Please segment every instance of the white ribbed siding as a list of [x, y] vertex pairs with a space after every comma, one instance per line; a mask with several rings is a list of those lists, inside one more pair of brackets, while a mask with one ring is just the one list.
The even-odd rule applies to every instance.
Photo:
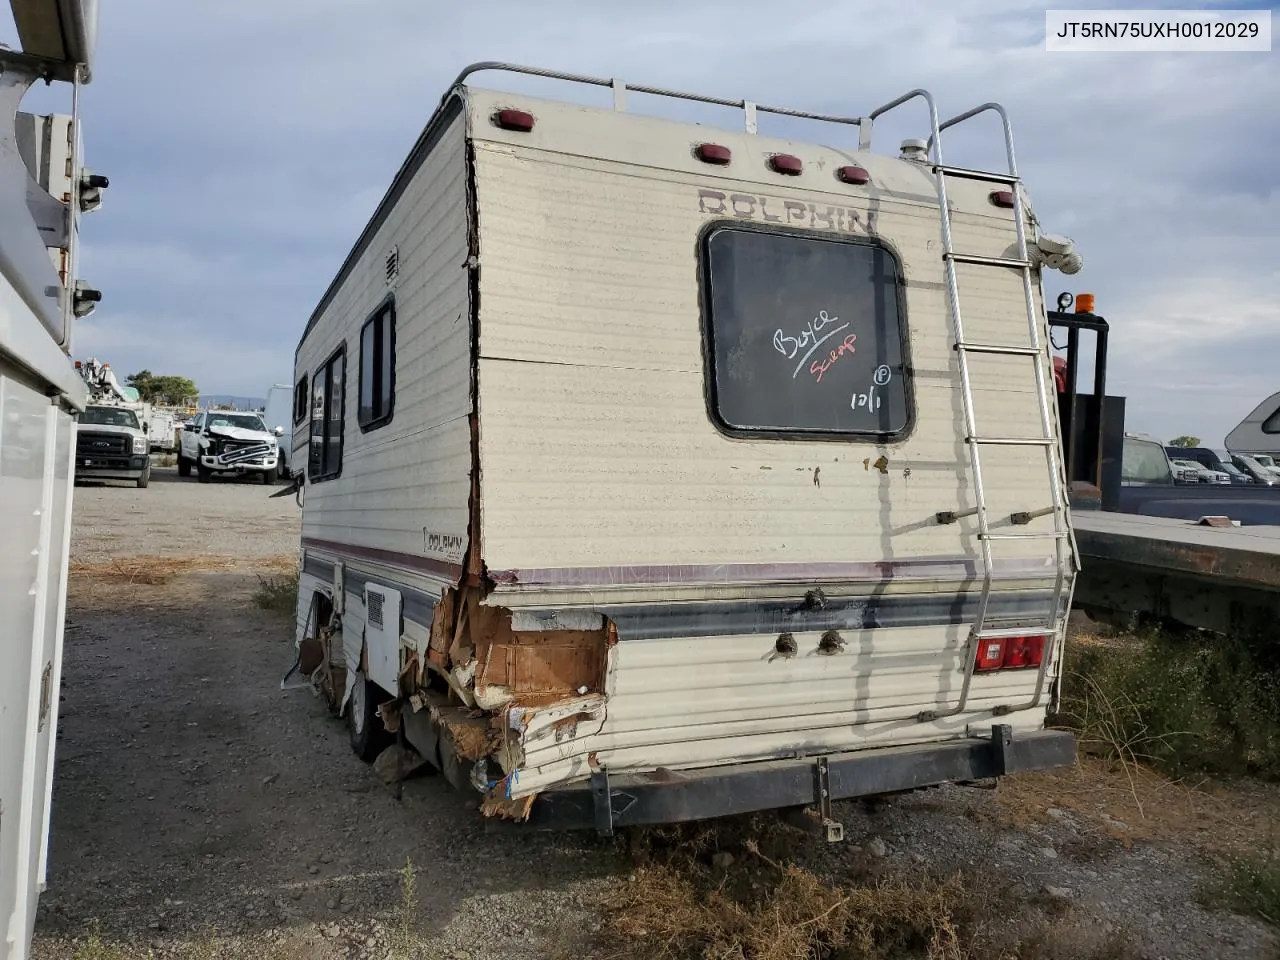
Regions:
[[[301, 536], [340, 544], [390, 551], [410, 557], [427, 557], [426, 532], [467, 538], [471, 459], [468, 417], [470, 408], [469, 253], [464, 116], [459, 113], [426, 158], [301, 345], [296, 362], [295, 382], [304, 373], [310, 378], [340, 344], [346, 343], [345, 420], [341, 474], [337, 478], [306, 485]], [[395, 412], [389, 424], [363, 434], [357, 421], [361, 326], [393, 291], [396, 310]], [[399, 273], [393, 285], [386, 282], [386, 258], [394, 247], [399, 253]], [[294, 428], [306, 436], [306, 422]]]
[[[592, 752], [613, 772], [712, 766], [779, 757], [986, 735], [994, 722], [1009, 723], [1016, 731], [1039, 729], [1045, 710], [1017, 710], [996, 720], [991, 712], [996, 706], [1023, 707], [1034, 697], [1037, 672], [1028, 670], [975, 675], [965, 712], [926, 723], [915, 718], [924, 709], [944, 713], [959, 700], [965, 632], [962, 627], [925, 627], [846, 632], [847, 649], [829, 656], [816, 653], [818, 634], [796, 634], [799, 653], [792, 659], [774, 658], [772, 636], [732, 636], [663, 640], [625, 641], [614, 648], [608, 694], [600, 721], [583, 721], [575, 735], [557, 739], [554, 729], [522, 738], [525, 762], [512, 793], [517, 796], [590, 773], [585, 757]], [[1046, 692], [1057, 670], [1055, 664], [1046, 682]]]
[[[487, 123], [492, 103], [475, 93], [475, 161], [480, 231], [480, 416], [482, 529], [486, 564], [491, 570], [655, 564], [863, 561], [977, 554], [975, 520], [940, 527], [930, 521], [939, 510], [964, 510], [973, 503], [956, 364], [947, 314], [936, 204], [927, 172], [897, 161], [858, 156], [881, 187], [873, 204], [855, 187], [836, 194], [830, 166], [849, 159], [825, 149], [715, 132], [707, 135], [748, 157], [786, 148], [825, 170], [795, 178], [770, 177], [761, 162], [756, 183], [737, 182], [689, 158], [688, 126], [537, 102], [538, 125], [527, 144]], [[713, 216], [699, 209], [700, 188], [858, 210], [864, 224], [874, 211], [875, 233], [890, 243], [902, 261], [915, 397], [915, 430], [901, 443], [883, 444], [729, 439], [712, 426], [705, 403], [696, 237]], [[975, 357], [971, 364], [980, 433], [991, 436], [1040, 436], [1032, 361], [1024, 357]], [[1027, 343], [1021, 278], [1015, 271], [961, 266], [961, 289], [970, 341]], [[984, 449], [984, 484], [992, 521], [1049, 505], [1049, 475], [1042, 448]], [[965, 253], [1008, 256], [1015, 238], [1011, 216], [987, 202], [990, 185], [958, 183], [953, 191], [955, 245]], [[1001, 557], [1052, 557], [1047, 541], [999, 544]], [[1018, 532], [1051, 531], [1052, 517], [1043, 517]], [[867, 467], [883, 454], [889, 462], [885, 475]]]

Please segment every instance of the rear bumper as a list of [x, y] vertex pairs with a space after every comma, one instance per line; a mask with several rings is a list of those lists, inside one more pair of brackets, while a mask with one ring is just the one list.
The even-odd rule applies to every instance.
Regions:
[[1077, 743], [1070, 732], [1042, 730], [1013, 737], [1008, 726], [996, 725], [991, 738], [971, 737], [956, 741], [874, 749], [796, 760], [767, 761], [734, 766], [611, 776], [603, 770], [584, 783], [537, 795], [526, 825], [532, 829], [561, 830], [593, 828], [606, 835], [618, 828], [680, 822], [811, 805], [825, 807], [820, 792], [824, 778], [831, 800], [879, 795], [956, 782], [982, 780], [1014, 773], [1073, 765]]

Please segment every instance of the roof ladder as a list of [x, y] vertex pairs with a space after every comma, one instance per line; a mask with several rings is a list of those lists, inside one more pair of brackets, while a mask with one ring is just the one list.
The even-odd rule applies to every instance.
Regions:
[[[939, 204], [943, 270], [949, 301], [953, 341], [960, 373], [965, 432], [973, 480], [975, 508], [965, 514], [976, 515], [982, 567], [982, 585], [976, 615], [969, 632], [963, 685], [958, 703], [947, 710], [920, 715], [922, 720], [958, 714], [965, 706], [980, 642], [1043, 631], [1054, 635], [1042, 660], [1034, 700], [1025, 706], [1039, 706], [1047, 669], [1063, 625], [1073, 544], [1068, 522], [1065, 475], [1057, 433], [1056, 415], [1050, 404], [1047, 345], [1041, 335], [1042, 320], [1033, 291], [1032, 265], [1028, 253], [1024, 206], [1009, 120], [1000, 104], [987, 103], [940, 123], [933, 99], [925, 90], [915, 90], [871, 113], [870, 120], [916, 97], [925, 99], [930, 112], [932, 164]], [[982, 473], [982, 450], [994, 446], [1042, 446], [1050, 484], [1051, 507], [1021, 517], [1053, 514], [1053, 532], [992, 533]], [[1052, 542], [1057, 576], [1051, 602], [1041, 625], [1016, 628], [990, 626], [986, 620], [993, 579], [993, 545], [999, 542], [1038, 540]], [[969, 362], [970, 354], [992, 354], [1022, 357], [1033, 364], [1041, 429], [1038, 436], [1002, 436], [982, 434], [976, 425]], [[958, 262], [988, 269], [1014, 270], [1021, 273], [1029, 337], [1027, 345], [986, 344], [966, 341], [956, 269]], [[980, 256], [957, 252], [953, 245], [946, 184], [951, 177], [1008, 185], [1014, 196], [1013, 216], [1017, 238], [1017, 256], [1012, 258]], [[1002, 120], [1007, 158], [1007, 173], [993, 173], [948, 166], [943, 163], [940, 132], [987, 111], [996, 112]], [[955, 519], [953, 513], [938, 518]]]

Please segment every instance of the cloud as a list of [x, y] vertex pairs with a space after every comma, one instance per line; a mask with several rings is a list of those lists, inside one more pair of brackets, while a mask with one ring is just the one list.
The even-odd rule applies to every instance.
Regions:
[[[84, 96], [89, 162], [113, 178], [105, 208], [85, 223], [85, 272], [107, 297], [79, 337], [118, 367], [187, 372], [210, 392], [261, 394], [272, 381], [289, 380], [296, 336], [423, 125], [461, 66], [492, 58], [855, 116], [916, 86], [933, 90], [943, 116], [991, 99], [1004, 103], [1014, 119], [1020, 167], [1046, 230], [1072, 235], [1086, 256], [1086, 271], [1072, 278], [1050, 275], [1045, 290], [1092, 291], [1112, 325], [1111, 389], [1128, 396], [1128, 424], [1166, 438], [1192, 432], [1214, 444], [1267, 393], [1279, 387], [1280, 273], [1273, 267], [1277, 225], [1280, 71], [1272, 54], [1047, 54], [1043, 49], [1044, 8], [1021, 0], [994, 0], [973, 11], [935, 0], [904, 6], [888, 0], [797, 6], [750, 0], [588, 6], [563, 0], [450, 5], [438, 0], [386, 0], [357, 8], [345, 0], [135, 1], [104, 11], [96, 79]], [[1002, 162], [998, 127], [985, 117], [947, 136], [949, 161], [988, 167]], [[913, 104], [876, 124], [876, 149], [892, 151], [903, 137], [923, 135], [924, 108]], [[731, 109], [667, 104], [634, 95], [631, 109], [730, 125], [742, 122]], [[549, 81], [489, 74], [482, 83], [609, 104], [608, 90], [575, 90]], [[809, 122], [766, 118], [761, 131], [852, 145], [857, 133]]]

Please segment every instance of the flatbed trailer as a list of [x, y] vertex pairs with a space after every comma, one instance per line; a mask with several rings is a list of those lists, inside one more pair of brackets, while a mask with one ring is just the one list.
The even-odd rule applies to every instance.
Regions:
[[1082, 566], [1073, 603], [1078, 609], [1110, 618], [1134, 613], [1161, 621], [1225, 633], [1262, 630], [1280, 618], [1280, 526], [1223, 526], [1166, 518], [1098, 511], [1078, 511], [1072, 516]]
[[[1074, 533], [1080, 565], [1072, 607], [1108, 621], [1142, 619], [1182, 628], [1199, 628], [1224, 633], [1265, 629], [1280, 615], [1280, 524], [1280, 498], [1269, 489], [1201, 487], [1126, 483], [1123, 468], [1125, 441], [1125, 397], [1106, 394], [1108, 322], [1093, 312], [1093, 295], [1059, 296], [1059, 310], [1047, 313], [1050, 326], [1066, 333], [1065, 361], [1060, 369], [1058, 400]], [[1078, 376], [1084, 370], [1093, 370], [1090, 392], [1079, 390]], [[1088, 357], [1082, 335], [1094, 337], [1093, 356]]]

